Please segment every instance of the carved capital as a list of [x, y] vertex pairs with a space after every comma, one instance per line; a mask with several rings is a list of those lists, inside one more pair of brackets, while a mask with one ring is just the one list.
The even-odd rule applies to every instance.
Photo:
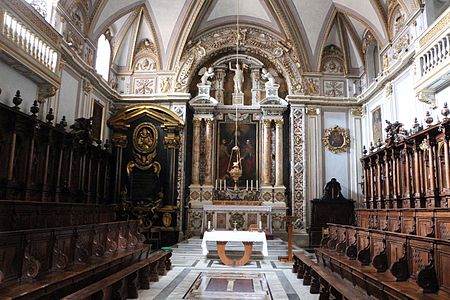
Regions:
[[193, 121], [193, 126], [195, 127], [199, 127], [201, 124], [201, 119], [197, 118], [194, 118]]
[[278, 119], [273, 122], [275, 122], [275, 126], [279, 128], [282, 128], [284, 123], [284, 120], [282, 119]]
[[314, 107], [307, 107], [306, 110], [306, 114], [309, 115], [319, 115], [320, 113], [320, 108]]
[[205, 119], [206, 126], [212, 126], [213, 122], [213, 119]]
[[83, 81], [83, 89], [86, 93], [90, 93], [92, 90], [92, 85], [89, 80], [85, 79]]
[[269, 128], [271, 126], [272, 120], [268, 119], [264, 119], [263, 122], [263, 126], [267, 128]]
[[118, 133], [114, 133], [112, 139], [112, 143], [117, 147], [121, 148], [125, 148], [127, 145], [127, 136], [123, 134]]
[[361, 107], [352, 107], [351, 110], [351, 115], [357, 117], [361, 117], [363, 114], [363, 108]]
[[164, 146], [165, 148], [169, 148], [178, 149], [180, 146], [180, 137], [178, 134], [174, 133], [167, 133], [167, 134], [164, 138]]

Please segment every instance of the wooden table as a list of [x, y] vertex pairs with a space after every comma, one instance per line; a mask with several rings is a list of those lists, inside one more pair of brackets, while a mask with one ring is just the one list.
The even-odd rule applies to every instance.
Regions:
[[[217, 244], [217, 251], [220, 259], [223, 264], [231, 266], [241, 266], [247, 264], [252, 254], [253, 242], [262, 242], [263, 246], [262, 252], [263, 256], [268, 256], [267, 243], [266, 237], [264, 232], [235, 231], [212, 231], [210, 232], [204, 232], [202, 243], [202, 247], [203, 255], [207, 255], [208, 251], [206, 245], [206, 241], [215, 241]], [[233, 259], [228, 257], [225, 252], [225, 247], [228, 241], [241, 241], [244, 245], [244, 255], [239, 259]]]

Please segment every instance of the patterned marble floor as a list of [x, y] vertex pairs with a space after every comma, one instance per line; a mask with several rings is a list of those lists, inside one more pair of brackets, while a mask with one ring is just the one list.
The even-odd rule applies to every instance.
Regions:
[[[281, 300], [285, 299], [294, 300], [298, 299], [305, 300], [314, 300], [318, 299], [318, 295], [313, 295], [309, 294], [309, 286], [302, 286], [302, 280], [296, 278], [296, 275], [291, 272], [292, 264], [281, 263], [277, 259], [279, 255], [287, 255], [287, 246], [285, 242], [279, 239], [268, 241], [268, 246], [269, 256], [264, 257], [256, 255], [256, 259], [252, 259], [247, 265], [240, 267], [231, 267], [222, 265], [219, 259], [213, 256], [209, 257], [202, 255], [201, 246], [201, 239], [197, 238], [192, 238], [176, 245], [173, 249], [172, 264], [172, 268], [165, 277], [161, 277], [159, 282], [151, 283], [149, 290], [140, 290], [139, 295], [139, 299], [153, 299], [158, 300], [169, 299], [171, 300], [184, 299], [270, 299]], [[231, 277], [239, 275], [245, 277], [246, 275], [250, 277], [259, 274], [263, 276], [269, 288], [268, 297], [262, 298], [246, 297], [238, 294], [228, 293], [226, 297], [215, 298], [211, 296], [204, 295], [196, 298], [192, 298], [188, 293], [192, 288], [198, 278], [206, 274], [211, 275], [219, 274], [227, 274]], [[226, 250], [238, 250], [243, 249], [242, 243], [228, 244]], [[208, 248], [212, 253], [215, 247], [214, 243], [208, 243]], [[258, 252], [258, 245], [256, 245], [254, 251]]]

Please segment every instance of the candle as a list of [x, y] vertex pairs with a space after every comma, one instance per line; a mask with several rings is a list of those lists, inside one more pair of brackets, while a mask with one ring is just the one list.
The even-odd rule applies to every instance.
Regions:
[[246, 180], [246, 191], [248, 191], [248, 180]]
[[216, 179], [215, 184], [215, 188], [217, 191], [218, 185], [218, 179]]
[[219, 190], [223, 189], [222, 188], [222, 180], [219, 179]]
[[208, 221], [208, 230], [212, 229], [211, 228], [211, 221]]
[[251, 180], [250, 190], [253, 191], [253, 180]]
[[259, 229], [262, 230], [262, 222], [260, 219], [259, 224]]
[[258, 183], [259, 183], [257, 179], [256, 181], [256, 191], [258, 191]]

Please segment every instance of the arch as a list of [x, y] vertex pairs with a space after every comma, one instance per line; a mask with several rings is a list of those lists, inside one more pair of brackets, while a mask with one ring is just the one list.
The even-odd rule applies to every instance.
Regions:
[[380, 70], [380, 61], [378, 49], [378, 44], [371, 31], [367, 30], [364, 34], [363, 41], [363, 47], [364, 61], [366, 73], [367, 83], [369, 84], [377, 77]]
[[[240, 46], [246, 50], [240, 54], [244, 55], [256, 55], [272, 61], [278, 73], [284, 77], [287, 83], [290, 94], [298, 94], [302, 92], [302, 75], [301, 64], [296, 55], [290, 51], [291, 44], [282, 41], [277, 37], [266, 31], [260, 29], [248, 27], [244, 27], [240, 29]], [[206, 63], [211, 57], [228, 52], [231, 53], [235, 52], [237, 33], [235, 28], [222, 28], [202, 35], [185, 50], [180, 61], [175, 78], [175, 90], [178, 92], [188, 92], [190, 83], [195, 75], [195, 70]]]

